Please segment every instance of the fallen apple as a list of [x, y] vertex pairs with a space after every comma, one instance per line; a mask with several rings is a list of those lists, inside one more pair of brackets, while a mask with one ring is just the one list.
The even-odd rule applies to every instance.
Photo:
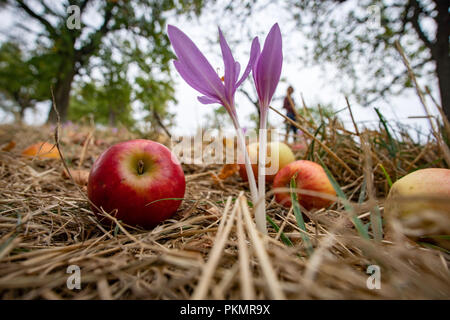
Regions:
[[[388, 225], [391, 226], [394, 221], [398, 221], [404, 234], [412, 238], [425, 238], [436, 235], [438, 238], [443, 235], [450, 235], [450, 170], [441, 168], [428, 168], [415, 171], [406, 175], [395, 182], [390, 189], [385, 205], [385, 213]], [[450, 241], [443, 238], [437, 241], [446, 248], [450, 249]]]
[[[291, 179], [297, 173], [296, 182], [297, 189], [301, 189], [323, 193], [334, 196], [336, 195], [335, 191], [330, 182], [323, 168], [318, 164], [314, 162], [306, 160], [299, 160], [289, 164], [279, 171], [275, 177], [273, 185], [273, 188], [289, 188]], [[300, 204], [308, 210], [314, 208], [324, 208], [334, 202], [326, 198], [298, 193], [297, 195]], [[289, 207], [292, 205], [291, 201], [290, 192], [276, 192], [275, 197], [276, 201], [284, 206]]]
[[[275, 173], [270, 174], [266, 174], [266, 182], [272, 182], [277, 172], [293, 161], [295, 161], [295, 157], [289, 146], [281, 142], [277, 141], [267, 142], [267, 147], [266, 168], [269, 168], [272, 164], [270, 160], [273, 157], [278, 156], [278, 167]], [[249, 154], [250, 160], [252, 164], [252, 170], [256, 179], [258, 179], [258, 165], [259, 143], [255, 142], [248, 145], [247, 149]], [[239, 173], [243, 181], [248, 181], [245, 165], [242, 160], [240, 163]]]
[[[88, 198], [98, 207], [102, 207], [106, 212], [111, 213], [116, 209], [115, 217], [129, 225], [138, 225], [145, 228], [150, 228], [173, 215], [179, 207], [185, 192], [185, 177], [181, 166], [170, 150], [160, 143], [148, 140], [138, 139], [115, 144], [104, 152], [100, 156], [95, 162], [90, 172], [88, 184]], [[94, 212], [98, 213], [94, 207]]]

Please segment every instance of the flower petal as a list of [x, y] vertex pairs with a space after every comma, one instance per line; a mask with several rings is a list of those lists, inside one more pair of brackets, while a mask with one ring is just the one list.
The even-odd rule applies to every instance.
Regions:
[[201, 86], [203, 93], [206, 92], [208, 96], [223, 99], [225, 98], [225, 88], [217, 74], [205, 57], [187, 35], [177, 28], [171, 25], [168, 25], [168, 35], [174, 50], [180, 63], [178, 67], [183, 64], [182, 68], [185, 76], [190, 73], [191, 83], [196, 83], [196, 90], [198, 90], [198, 86]]
[[220, 100], [216, 99], [206, 96], [201, 96], [197, 97], [198, 101], [203, 104], [213, 104], [215, 103], [222, 104]]
[[[240, 71], [240, 66], [239, 62], [235, 62], [235, 75], [234, 82], [232, 83], [237, 83]], [[232, 93], [233, 99], [236, 91], [239, 86], [238, 86], [235, 84], [234, 84], [232, 89]]]
[[224, 78], [224, 82], [226, 93], [227, 100], [231, 102], [233, 98], [233, 94], [235, 81], [235, 61], [233, 57], [230, 49], [224, 37], [222, 32], [219, 27], [219, 35], [220, 43], [224, 64], [225, 71]]
[[255, 37], [252, 42], [251, 50], [250, 55], [249, 61], [245, 70], [240, 80], [236, 83], [235, 87], [235, 91], [237, 89], [248, 76], [254, 65], [257, 59], [260, 54], [260, 46], [258, 37]]
[[176, 69], [180, 75], [186, 82], [188, 84], [193, 88], [203, 94], [208, 96], [211, 94], [209, 90], [205, 89], [204, 85], [198, 78], [193, 76], [193, 73], [188, 70], [187, 69], [184, 64], [177, 60], [174, 60], [173, 62]]
[[256, 87], [261, 104], [266, 107], [269, 105], [279, 81], [281, 73], [283, 59], [282, 48], [282, 42], [281, 33], [278, 24], [275, 24], [271, 29], [265, 41], [263, 49], [256, 63], [256, 74], [254, 74], [255, 82]]
[[240, 71], [240, 66], [239, 62], [236, 61], [235, 64], [235, 73], [234, 82], [235, 84], [238, 80], [239, 75]]

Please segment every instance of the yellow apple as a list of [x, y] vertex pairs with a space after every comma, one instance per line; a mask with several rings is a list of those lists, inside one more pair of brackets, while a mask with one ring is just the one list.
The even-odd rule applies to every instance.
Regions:
[[450, 249], [450, 241], [435, 236], [450, 235], [450, 170], [439, 168], [429, 168], [415, 171], [403, 177], [395, 182], [392, 186], [388, 195], [385, 206], [385, 212], [388, 224], [391, 224], [395, 220], [399, 221], [403, 233], [412, 238], [432, 238], [442, 246]]
[[[277, 141], [267, 142], [267, 148], [266, 167], [268, 171], [272, 164], [271, 159], [276, 156], [278, 160], [278, 166], [275, 160], [274, 166], [275, 172], [269, 172], [266, 175], [266, 181], [271, 182], [279, 171], [291, 162], [295, 161], [295, 157], [291, 149], [285, 144], [281, 142]], [[250, 160], [252, 164], [252, 170], [255, 176], [256, 181], [258, 178], [258, 171], [259, 143], [255, 142], [248, 145], [247, 149], [249, 154]], [[244, 181], [248, 180], [244, 162], [240, 160], [240, 168], [239, 172], [241, 177]]]

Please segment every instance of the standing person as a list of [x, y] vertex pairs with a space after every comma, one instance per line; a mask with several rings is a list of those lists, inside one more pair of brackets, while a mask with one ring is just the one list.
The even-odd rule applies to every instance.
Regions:
[[[295, 110], [295, 105], [294, 101], [292, 97], [292, 92], [293, 94], [294, 90], [292, 86], [289, 86], [287, 90], [286, 96], [283, 103], [283, 108], [286, 109], [287, 115], [287, 117], [294, 121], [296, 121]], [[291, 130], [294, 132], [294, 141], [295, 143], [298, 128], [288, 122], [287, 124], [286, 131], [286, 137], [285, 141], [287, 142], [288, 140], [289, 134]]]

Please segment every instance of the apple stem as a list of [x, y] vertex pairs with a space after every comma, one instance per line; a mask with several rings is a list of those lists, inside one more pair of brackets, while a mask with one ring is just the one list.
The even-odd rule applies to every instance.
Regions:
[[139, 160], [138, 163], [138, 174], [141, 175], [144, 173], [144, 165], [145, 165], [143, 161], [144, 160]]

